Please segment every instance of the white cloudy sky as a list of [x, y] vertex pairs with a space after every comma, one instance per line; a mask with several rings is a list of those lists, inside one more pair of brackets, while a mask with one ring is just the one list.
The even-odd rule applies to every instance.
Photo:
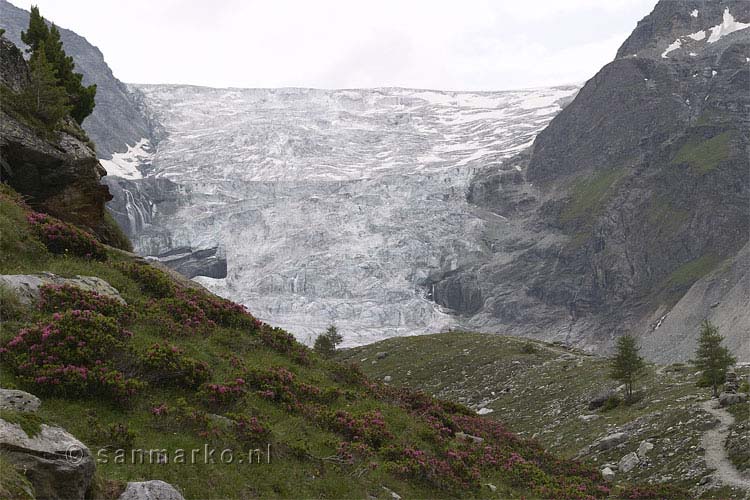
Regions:
[[31, 3], [39, 5], [42, 15], [62, 26], [75, 30], [101, 49], [117, 77], [129, 83], [179, 83], [215, 86], [258, 87], [296, 86], [330, 88], [390, 86], [447, 89], [494, 90], [583, 82], [613, 57], [620, 44], [643, 16], [650, 12], [657, 0], [282, 0], [11, 0], [15, 5], [28, 9]]

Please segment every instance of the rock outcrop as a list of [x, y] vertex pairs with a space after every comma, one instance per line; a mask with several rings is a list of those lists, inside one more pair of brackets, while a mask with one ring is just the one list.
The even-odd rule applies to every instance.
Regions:
[[[59, 427], [42, 423], [38, 424], [38, 429], [29, 430], [19, 423], [8, 421], [9, 417], [7, 413], [0, 421], [0, 449], [5, 459], [24, 475], [33, 488], [35, 498], [54, 500], [71, 500], [84, 499], [90, 488], [96, 466], [92, 455], [87, 447], [68, 432]], [[35, 412], [39, 405], [38, 398], [22, 391], [0, 389], [0, 407], [11, 415], [21, 416], [18, 420], [24, 421], [23, 414]]]
[[61, 276], [50, 273], [40, 273], [31, 275], [0, 275], [0, 286], [3, 286], [15, 292], [22, 304], [32, 304], [39, 300], [40, 296], [40, 288], [44, 285], [48, 284], [57, 285], [70, 285], [105, 296], [112, 298], [124, 304], [126, 303], [117, 290], [104, 280], [100, 278], [92, 276], [76, 276], [72, 278], [65, 278]]
[[643, 334], [645, 356], [659, 361], [684, 361], [692, 354], [700, 323], [707, 315], [722, 326], [721, 332], [742, 360], [750, 360], [750, 295], [747, 284], [750, 195], [750, 135], [750, 3], [742, 1], [662, 0], [626, 40], [614, 60], [599, 71], [536, 139], [529, 157], [517, 157], [518, 173], [499, 172], [494, 168], [478, 172], [468, 196], [474, 204], [499, 215], [519, 214], [533, 235], [506, 245], [500, 227], [484, 234], [498, 251], [487, 262], [462, 270], [463, 275], [483, 277], [477, 282], [485, 304], [468, 322], [470, 326], [563, 340], [571, 344], [605, 349], [623, 332]]
[[[45, 212], [97, 234], [105, 242], [110, 242], [113, 237], [113, 226], [105, 220], [105, 203], [112, 198], [107, 187], [100, 182], [106, 172], [97, 159], [91, 144], [70, 117], [66, 117], [64, 126], [52, 133], [38, 130], [4, 106], [0, 111], [0, 179], [25, 196], [29, 205], [34, 209]], [[28, 78], [28, 68], [19, 49], [4, 37], [0, 37], [0, 57], [3, 63], [0, 67], [0, 81], [7, 92], [21, 90]]]

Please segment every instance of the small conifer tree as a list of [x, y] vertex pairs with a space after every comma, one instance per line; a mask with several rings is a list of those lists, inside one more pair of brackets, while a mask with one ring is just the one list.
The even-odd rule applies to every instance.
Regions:
[[639, 349], [635, 338], [630, 335], [624, 335], [618, 339], [616, 353], [611, 362], [611, 370], [610, 377], [625, 384], [628, 399], [632, 399], [634, 382], [642, 373], [645, 367], [645, 363], [638, 353]]
[[43, 50], [45, 54], [46, 61], [52, 66], [57, 84], [65, 89], [70, 107], [70, 114], [80, 125], [86, 117], [91, 114], [95, 106], [96, 85], [84, 86], [82, 82], [82, 74], [74, 72], [75, 66], [72, 58], [65, 53], [59, 30], [54, 24], [48, 27], [38, 8], [34, 5], [31, 9], [28, 30], [21, 33], [21, 40], [30, 47], [26, 50], [34, 55]]
[[40, 42], [40, 50], [33, 54], [29, 62], [30, 72], [30, 82], [23, 91], [20, 97], [20, 103], [26, 113], [38, 119], [50, 130], [54, 129], [63, 117], [69, 113], [70, 109], [66, 92], [62, 87], [58, 86], [53, 67], [47, 60], [43, 48], [45, 42]]
[[337, 327], [331, 324], [325, 332], [317, 337], [314, 344], [314, 350], [322, 355], [329, 356], [335, 352], [337, 346], [343, 341], [343, 337], [338, 332]]
[[717, 327], [707, 320], [704, 320], [701, 326], [701, 330], [698, 348], [696, 354], [696, 366], [702, 371], [700, 383], [712, 387], [714, 397], [718, 397], [718, 386], [724, 382], [726, 369], [734, 364], [736, 360], [729, 352], [727, 348], [721, 345], [723, 338], [719, 333]]

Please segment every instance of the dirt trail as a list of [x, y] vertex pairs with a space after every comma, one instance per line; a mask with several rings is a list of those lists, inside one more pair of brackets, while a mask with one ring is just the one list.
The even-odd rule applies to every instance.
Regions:
[[737, 470], [728, 458], [724, 445], [730, 427], [734, 421], [734, 417], [727, 411], [719, 407], [717, 400], [708, 400], [700, 404], [702, 408], [719, 420], [719, 424], [705, 433], [702, 439], [702, 444], [705, 450], [705, 460], [708, 468], [715, 469], [714, 476], [723, 485], [740, 488], [750, 491], [750, 476], [743, 474]]

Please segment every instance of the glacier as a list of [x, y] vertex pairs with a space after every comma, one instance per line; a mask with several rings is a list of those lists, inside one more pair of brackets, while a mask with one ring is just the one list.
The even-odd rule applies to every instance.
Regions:
[[393, 88], [333, 90], [299, 89], [219, 89], [177, 85], [133, 85], [130, 90], [140, 94], [156, 137], [145, 138], [105, 165], [109, 175], [105, 178], [115, 197], [109, 208], [134, 242], [136, 252], [167, 262], [200, 252], [226, 264], [219, 272], [197, 273], [194, 279], [216, 293], [246, 305], [258, 318], [289, 331], [308, 344], [331, 323], [343, 333], [345, 346], [367, 343], [388, 337], [441, 331], [461, 327], [457, 315], [433, 301], [432, 276], [450, 274], [485, 253], [484, 229], [504, 216], [480, 212], [465, 199], [470, 181], [479, 169], [522, 170], [510, 159], [531, 146], [537, 133], [577, 94], [577, 86], [494, 92], [458, 92]]

